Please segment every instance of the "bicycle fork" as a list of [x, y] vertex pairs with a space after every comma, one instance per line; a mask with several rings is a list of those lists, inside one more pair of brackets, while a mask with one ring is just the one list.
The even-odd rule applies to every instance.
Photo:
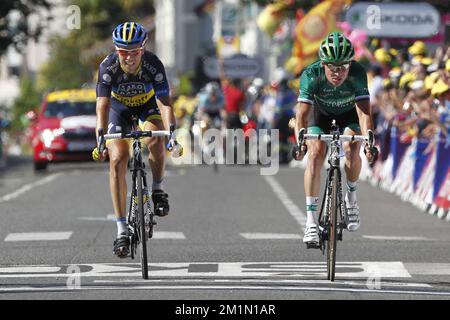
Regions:
[[339, 210], [337, 228], [337, 240], [342, 241], [342, 237], [343, 231], [346, 227], [347, 216], [345, 204], [343, 200], [342, 183], [342, 178], [340, 170], [333, 166], [330, 166], [327, 170], [326, 191], [323, 197], [319, 218], [320, 242], [319, 246], [324, 254], [325, 250], [325, 242], [328, 240], [330, 223], [329, 222], [331, 206], [332, 187], [332, 183], [333, 171], [337, 169], [338, 175], [338, 184], [337, 201]]

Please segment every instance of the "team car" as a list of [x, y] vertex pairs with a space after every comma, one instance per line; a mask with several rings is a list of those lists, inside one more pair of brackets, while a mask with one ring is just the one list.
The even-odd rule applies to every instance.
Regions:
[[42, 170], [46, 169], [49, 163], [63, 162], [68, 161], [86, 161], [91, 160], [91, 151], [96, 145], [96, 137], [95, 133], [96, 123], [96, 94], [95, 89], [74, 89], [68, 90], [55, 91], [48, 94], [43, 101], [39, 112], [36, 119], [32, 125], [32, 137], [33, 161], [35, 170]]

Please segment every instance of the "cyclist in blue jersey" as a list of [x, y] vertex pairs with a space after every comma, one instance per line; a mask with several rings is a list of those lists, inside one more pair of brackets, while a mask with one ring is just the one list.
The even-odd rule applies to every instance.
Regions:
[[[362, 65], [353, 60], [354, 50], [350, 41], [342, 33], [334, 32], [329, 34], [321, 44], [319, 50], [319, 56], [320, 60], [306, 67], [300, 78], [300, 87], [296, 115], [296, 123], [295, 127], [296, 137], [301, 128], [307, 128], [307, 132], [315, 134], [330, 132], [332, 120], [336, 120], [337, 124], [344, 134], [354, 135], [363, 133], [365, 136], [369, 130], [373, 130], [372, 115], [367, 84], [367, 75]], [[325, 142], [317, 140], [309, 140], [299, 149], [294, 149], [294, 156], [297, 160], [301, 160], [308, 150], [308, 158], [304, 180], [306, 199], [307, 222], [303, 242], [309, 244], [319, 244], [318, 227], [318, 198], [320, 191], [320, 173], [326, 156], [327, 148]], [[361, 168], [360, 148], [361, 142], [347, 142], [342, 145], [345, 153], [345, 168], [347, 183], [347, 191], [345, 201], [349, 220], [347, 225], [348, 231], [356, 231], [360, 226], [359, 208], [357, 203], [356, 190]], [[377, 148], [371, 148], [366, 144], [364, 151], [369, 162], [375, 161], [378, 153]]]
[[[133, 22], [124, 22], [115, 28], [112, 35], [115, 51], [106, 57], [99, 67], [97, 86], [97, 133], [99, 128], [108, 133], [130, 132], [132, 124], [131, 116], [138, 116], [141, 130], [168, 130], [175, 127], [175, 117], [170, 97], [169, 86], [163, 64], [155, 54], [145, 50], [145, 45], [147, 38], [147, 32], [140, 24]], [[103, 153], [99, 153], [100, 145], [93, 151], [93, 159], [103, 161], [109, 154], [110, 162], [110, 188], [118, 232], [117, 238], [114, 242], [113, 253], [120, 257], [126, 257], [129, 252], [129, 244], [128, 229], [126, 221], [126, 198], [127, 194], [126, 175], [129, 156], [129, 143], [124, 139], [109, 140]], [[168, 195], [164, 190], [165, 149], [171, 150], [177, 142], [174, 137], [169, 138], [169, 143], [165, 147], [165, 138], [153, 137], [143, 139], [149, 150], [149, 162], [153, 177], [152, 190], [152, 200], [156, 209], [155, 213], [161, 212], [161, 215], [167, 215], [169, 211]], [[97, 137], [98, 144], [104, 143], [102, 137]]]
[[208, 82], [205, 87], [198, 95], [199, 100], [198, 107], [198, 119], [204, 122], [205, 126], [202, 131], [202, 133], [212, 126], [216, 121], [221, 124], [224, 117], [225, 109], [224, 110], [225, 104], [224, 97], [221, 89], [218, 83], [214, 82]]

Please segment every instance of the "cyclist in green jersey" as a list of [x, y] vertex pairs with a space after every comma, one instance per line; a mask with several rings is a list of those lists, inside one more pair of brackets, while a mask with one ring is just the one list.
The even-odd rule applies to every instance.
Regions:
[[[345, 36], [337, 32], [331, 32], [320, 45], [319, 54], [320, 60], [306, 67], [300, 76], [300, 89], [296, 111], [296, 118], [295, 131], [297, 136], [301, 128], [307, 128], [307, 133], [329, 133], [331, 128], [331, 121], [335, 120], [342, 133], [351, 135], [360, 134], [366, 135], [368, 131], [373, 129], [372, 115], [367, 84], [367, 73], [359, 62], [353, 61], [354, 51], [352, 44]], [[320, 188], [320, 175], [327, 150], [326, 143], [318, 140], [308, 140], [305, 145], [293, 150], [293, 155], [296, 160], [302, 160], [308, 150], [308, 155], [304, 178], [304, 185], [306, 197], [307, 220], [303, 243], [318, 243], [318, 207]], [[347, 191], [345, 199], [349, 222], [347, 227], [349, 231], [356, 231], [360, 225], [359, 209], [356, 194], [357, 184], [361, 169], [360, 142], [347, 142], [342, 145], [345, 153], [345, 168], [347, 184]], [[372, 163], [376, 159], [378, 150], [367, 146], [364, 151], [369, 162]]]

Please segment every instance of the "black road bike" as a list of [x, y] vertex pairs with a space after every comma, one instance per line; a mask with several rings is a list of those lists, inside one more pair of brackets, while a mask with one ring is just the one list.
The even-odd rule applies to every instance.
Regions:
[[[128, 138], [133, 140], [132, 155], [129, 168], [132, 175], [132, 184], [127, 221], [129, 230], [130, 244], [130, 255], [133, 260], [136, 255], [138, 246], [139, 246], [142, 275], [143, 279], [148, 279], [148, 261], [147, 240], [153, 237], [153, 228], [156, 223], [154, 220], [154, 212], [152, 211], [150, 198], [146, 178], [145, 165], [142, 158], [142, 147], [141, 138], [148, 137], [168, 137], [171, 135], [170, 131], [138, 131], [138, 120], [136, 116], [132, 118], [133, 125], [131, 133], [103, 134], [104, 140], [113, 139], [121, 139]], [[102, 134], [99, 131], [99, 136]]]
[[[340, 165], [341, 142], [348, 141], [352, 141], [367, 142], [372, 149], [374, 142], [374, 137], [372, 131], [368, 131], [368, 136], [356, 135], [341, 135], [339, 129], [333, 120], [330, 134], [306, 134], [304, 128], [301, 129], [298, 136], [298, 148], [303, 145], [305, 140], [319, 140], [327, 142], [330, 149], [328, 159], [329, 167], [327, 171], [325, 189], [322, 201], [319, 217], [319, 242], [318, 246], [324, 255], [327, 251], [327, 279], [331, 281], [335, 281], [337, 241], [342, 241], [342, 236], [343, 230], [347, 228], [348, 219], [342, 188], [342, 177]], [[307, 248], [317, 248], [316, 244], [307, 244]]]

